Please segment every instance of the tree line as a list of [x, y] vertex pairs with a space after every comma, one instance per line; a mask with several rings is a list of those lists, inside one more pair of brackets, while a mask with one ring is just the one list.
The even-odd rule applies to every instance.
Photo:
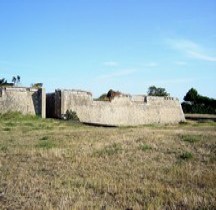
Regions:
[[[184, 113], [188, 113], [207, 114], [216, 114], [216, 99], [210, 98], [206, 96], [203, 96], [198, 93], [196, 89], [192, 88], [186, 93], [186, 94], [183, 99], [184, 101], [181, 103], [182, 107]], [[148, 95], [151, 96], [169, 96], [170, 94], [166, 92], [165, 88], [158, 88], [154, 86], [150, 86], [148, 89]]]
[[13, 76], [11, 82], [9, 82], [4, 78], [0, 79], [0, 86], [16, 86], [20, 84], [21, 77], [18, 75], [17, 76]]
[[[185, 100], [181, 103], [182, 107], [184, 113], [188, 113], [207, 114], [216, 114], [216, 100], [208, 97], [206, 96], [199, 95], [196, 89], [192, 88], [186, 93], [186, 94], [183, 99]], [[166, 97], [171, 95], [165, 90], [167, 89], [159, 87], [154, 86], [150, 86], [148, 89], [147, 94], [149, 96], [153, 96]], [[106, 94], [102, 94], [98, 99], [95, 100], [107, 101], [109, 100], [109, 96], [110, 92], [117, 93], [121, 93], [118, 91], [108, 90], [110, 91]]]
[[206, 97], [208, 96], [203, 96], [198, 93], [196, 89], [192, 88], [186, 93], [186, 94], [184, 97], [184, 102], [182, 102], [182, 108], [184, 112], [185, 113], [189, 113], [206, 114], [216, 114], [216, 100], [212, 98]]
[[[184, 113], [188, 113], [205, 114], [216, 114], [216, 99], [210, 98], [206, 96], [203, 96], [198, 93], [196, 89], [192, 88], [186, 93], [186, 94], [183, 99], [184, 101], [181, 103], [182, 107]], [[158, 88], [154, 86], [150, 86], [148, 89], [148, 95], [151, 96], [169, 96], [170, 94], [166, 92], [165, 88]]]
[[[13, 86], [20, 87], [21, 85], [21, 78], [18, 74], [17, 76], [13, 76], [11, 80], [11, 82], [9, 82], [4, 78], [0, 79], [0, 87], [9, 87]], [[44, 83], [32, 83], [31, 86], [33, 88], [42, 88], [43, 84]]]

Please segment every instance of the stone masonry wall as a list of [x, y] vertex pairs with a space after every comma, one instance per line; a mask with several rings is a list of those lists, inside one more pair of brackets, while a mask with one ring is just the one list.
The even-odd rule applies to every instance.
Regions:
[[139, 125], [143, 124], [164, 123], [177, 123], [185, 120], [183, 112], [180, 104], [178, 100], [174, 98], [168, 97], [159, 97], [137, 96], [125, 96], [115, 97], [111, 102], [107, 101], [93, 101], [91, 94], [83, 91], [79, 91], [61, 90], [61, 116], [59, 115], [57, 116], [61, 117], [65, 114], [67, 110], [75, 111], [82, 122], [88, 123], [119, 126], [117, 125]]
[[45, 90], [43, 89], [28, 88], [14, 87], [1, 87], [0, 90], [0, 113], [4, 113], [10, 111], [17, 111], [22, 113], [25, 114], [39, 115], [45, 118], [46, 114], [46, 99]]

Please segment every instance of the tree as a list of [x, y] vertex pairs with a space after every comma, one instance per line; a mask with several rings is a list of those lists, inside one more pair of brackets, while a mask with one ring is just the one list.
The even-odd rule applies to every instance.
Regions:
[[115, 91], [111, 89], [110, 89], [107, 94], [107, 98], [109, 98], [110, 102], [114, 97], [122, 95], [121, 94], [121, 92], [119, 91]]
[[0, 85], [4, 85], [7, 84], [7, 80], [4, 79], [6, 78], [2, 78], [1, 80], [0, 78]]
[[35, 84], [31, 84], [32, 88], [42, 88], [43, 84], [44, 83], [33, 83]]
[[13, 86], [13, 83], [8, 83], [6, 79], [5, 78], [1, 78], [3, 79], [0, 79], [0, 86], [2, 86], [7, 87], [5, 86], [9, 87], [7, 86]]
[[184, 101], [181, 105], [184, 112], [185, 113], [191, 113], [208, 114], [216, 114], [216, 100], [205, 96], [199, 95], [196, 89], [192, 88], [186, 93], [186, 94], [184, 97]]
[[194, 104], [195, 103], [198, 101], [199, 96], [197, 90], [193, 88], [191, 88], [186, 94], [183, 99], [185, 99], [183, 100]]
[[16, 83], [16, 77], [14, 75], [12, 78], [12, 82], [13, 82], [15, 86]]
[[109, 98], [107, 97], [107, 93], [105, 93], [101, 95], [100, 94], [99, 98], [95, 99], [98, 101], [109, 101]]
[[102, 101], [111, 101], [114, 97], [122, 95], [123, 94], [119, 91], [115, 91], [111, 89], [107, 92], [109, 93], [105, 93], [103, 94], [98, 98], [95, 100]]
[[14, 85], [14, 86], [19, 84], [21, 79], [21, 78], [18, 74], [15, 78], [15, 76], [12, 77], [12, 81]]
[[169, 96], [170, 94], [166, 92], [165, 88], [159, 88], [161, 87], [157, 88], [156, 86], [150, 86], [148, 89], [148, 96]]
[[17, 83], [20, 83], [20, 79], [21, 79], [19, 75], [17, 75]]

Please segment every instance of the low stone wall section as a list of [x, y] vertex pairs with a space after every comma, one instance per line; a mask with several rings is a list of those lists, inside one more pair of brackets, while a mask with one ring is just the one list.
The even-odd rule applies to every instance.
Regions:
[[20, 112], [24, 114], [39, 115], [45, 118], [46, 114], [46, 99], [45, 90], [43, 89], [28, 88], [14, 87], [4, 87], [0, 88], [0, 113], [5, 113], [11, 111], [15, 111]]
[[119, 126], [120, 125], [136, 125], [149, 124], [160, 123], [164, 124], [169, 123], [178, 123], [185, 120], [181, 105], [176, 98], [166, 97], [160, 97], [138, 96], [122, 96], [116, 97], [111, 101], [94, 101], [91, 94], [87, 92], [81, 91], [61, 90], [61, 108], [58, 107], [57, 109], [61, 109], [61, 116], [59, 114], [58, 117], [64, 116], [67, 110], [75, 111], [82, 122], [88, 123]]

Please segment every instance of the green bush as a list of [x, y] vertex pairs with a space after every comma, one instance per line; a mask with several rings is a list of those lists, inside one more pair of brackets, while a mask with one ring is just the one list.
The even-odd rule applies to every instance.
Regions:
[[193, 158], [193, 154], [189, 152], [183, 152], [180, 156], [181, 159], [185, 160], [192, 159]]
[[67, 110], [65, 115], [66, 119], [66, 120], [70, 120], [78, 122], [80, 121], [75, 111], [69, 110]]

